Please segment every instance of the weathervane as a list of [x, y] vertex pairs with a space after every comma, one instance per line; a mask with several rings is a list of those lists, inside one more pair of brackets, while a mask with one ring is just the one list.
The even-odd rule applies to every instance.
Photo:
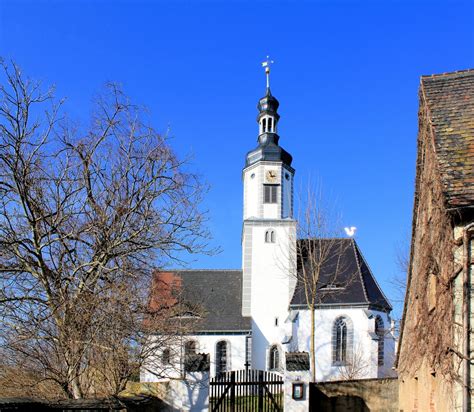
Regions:
[[266, 77], [266, 86], [268, 90], [270, 87], [269, 75], [270, 73], [270, 65], [274, 64], [274, 62], [272, 59], [271, 61], [268, 55], [266, 61], [262, 62], [262, 67], [266, 68], [265, 69]]

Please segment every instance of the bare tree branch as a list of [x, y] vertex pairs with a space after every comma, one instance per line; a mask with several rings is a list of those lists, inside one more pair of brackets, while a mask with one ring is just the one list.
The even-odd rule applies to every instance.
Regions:
[[[64, 102], [55, 100], [52, 88], [43, 93], [40, 84], [24, 77], [16, 64], [3, 63], [3, 78], [0, 82], [0, 291], [1, 352], [9, 359], [8, 370], [28, 370], [27, 381], [44, 387], [45, 382], [51, 382], [56, 388], [52, 393], [76, 398], [118, 393], [138, 371], [147, 352], [164, 343], [160, 338], [151, 346], [147, 341], [150, 330], [159, 330], [170, 340], [179, 333], [171, 320], [175, 313], [163, 310], [150, 316], [147, 306], [151, 271], [161, 263], [178, 257], [177, 252], [207, 252], [208, 233], [204, 227], [206, 217], [198, 207], [205, 189], [198, 176], [185, 171], [185, 164], [174, 154], [167, 140], [145, 123], [140, 108], [132, 105], [117, 85], [109, 84], [101, 97], [97, 99], [90, 126], [85, 129], [74, 125], [60, 114]], [[142, 322], [148, 317], [147, 328]]]

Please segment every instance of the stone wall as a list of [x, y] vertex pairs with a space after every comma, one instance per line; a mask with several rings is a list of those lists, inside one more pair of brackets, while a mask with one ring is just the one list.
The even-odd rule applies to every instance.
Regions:
[[398, 380], [395, 378], [387, 378], [385, 379], [372, 379], [348, 381], [327, 382], [314, 384], [310, 384], [310, 411], [341, 412], [349, 411], [356, 412], [398, 412]]
[[425, 364], [417, 370], [416, 377], [409, 377], [399, 378], [399, 412], [442, 412], [447, 411], [456, 412], [461, 410], [454, 406], [455, 403], [453, 397], [452, 386], [447, 384], [442, 378], [433, 375], [431, 367]]
[[180, 412], [184, 411], [197, 412], [208, 412], [209, 404], [209, 374], [204, 372], [188, 372], [185, 380], [181, 379], [171, 379], [159, 382], [143, 382], [133, 385], [129, 385], [127, 393], [135, 395], [143, 395], [150, 396], [163, 400], [160, 411], [167, 412]]
[[114, 397], [103, 399], [69, 399], [53, 401], [51, 400], [27, 398], [0, 398], [0, 411], [31, 412], [71, 412], [75, 411], [80, 412], [86, 411], [105, 412], [115, 411], [126, 412], [178, 412], [178, 410], [168, 409], [167, 405], [157, 398], [150, 396], [128, 396], [126, 397]]
[[430, 124], [428, 109], [421, 93], [420, 100], [417, 169], [410, 264], [406, 300], [406, 308], [403, 319], [397, 367], [400, 380], [400, 391], [401, 409], [412, 411], [454, 411], [453, 397], [445, 394], [453, 392], [452, 384], [457, 378], [457, 369], [455, 362], [460, 360], [453, 359], [453, 350], [458, 349], [453, 335], [454, 297], [456, 286], [456, 272], [453, 250], [454, 246], [453, 223], [446, 211], [441, 178], [437, 166], [438, 162], [434, 146], [434, 139]]

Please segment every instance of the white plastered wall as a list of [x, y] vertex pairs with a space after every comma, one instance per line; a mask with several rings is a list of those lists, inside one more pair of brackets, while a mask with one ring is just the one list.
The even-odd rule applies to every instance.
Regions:
[[[219, 341], [226, 341], [228, 344], [228, 370], [234, 370], [245, 369], [246, 343], [246, 334], [221, 334], [217, 335], [211, 334], [200, 334], [198, 335], [188, 335], [183, 337], [180, 345], [170, 349], [172, 354], [170, 367], [166, 369], [166, 376], [160, 379], [155, 375], [142, 368], [141, 379], [142, 382], [154, 382], [165, 381], [171, 378], [175, 379], [184, 377], [182, 365], [183, 349], [186, 342], [192, 340], [197, 342], [196, 353], [208, 353], [210, 356], [210, 376], [214, 378], [216, 370], [216, 346]], [[149, 361], [149, 365], [160, 362], [164, 348], [163, 346]]]
[[[293, 188], [294, 170], [284, 166], [282, 162], [277, 162], [261, 161], [243, 170], [243, 219], [283, 219], [292, 218], [293, 212]], [[278, 202], [274, 204], [267, 204], [263, 203], [263, 185], [267, 183], [265, 176], [268, 170], [277, 171], [276, 179], [270, 183], [279, 185], [279, 195]]]
[[[393, 376], [394, 337], [389, 331], [390, 323], [387, 313], [365, 310], [361, 308], [349, 308], [319, 309], [315, 311], [316, 380], [319, 381], [339, 380], [348, 372], [344, 371], [344, 367], [332, 365], [332, 338], [333, 326], [336, 319], [341, 316], [349, 318], [352, 324], [353, 335], [351, 351], [358, 364], [358, 379], [369, 378], [377, 378]], [[310, 342], [311, 330], [310, 311], [301, 309], [293, 327], [297, 335], [292, 338], [296, 340], [292, 344], [292, 350], [310, 352]], [[375, 315], [380, 315], [387, 330], [384, 341], [384, 366], [378, 366], [378, 340], [374, 339]]]
[[[263, 221], [261, 222], [246, 222], [249, 227], [245, 229], [252, 231], [251, 266], [251, 305], [253, 344], [253, 367], [259, 369], [267, 369], [268, 361], [268, 350], [272, 345], [276, 344], [282, 347], [282, 342], [284, 337], [291, 334], [291, 324], [284, 323], [288, 316], [288, 305], [293, 292], [295, 279], [294, 272], [294, 255], [295, 249], [293, 244], [295, 237], [295, 221]], [[275, 243], [265, 243], [265, 234], [266, 230], [273, 230], [275, 234]]]

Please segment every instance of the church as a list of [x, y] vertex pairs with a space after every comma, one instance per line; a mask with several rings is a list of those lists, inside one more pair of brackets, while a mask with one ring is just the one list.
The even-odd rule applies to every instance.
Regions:
[[[223, 372], [234, 370], [253, 369], [278, 372], [283, 376], [294, 373], [311, 377], [311, 308], [314, 308], [314, 322], [315, 376], [317, 381], [392, 377], [395, 340], [390, 312], [392, 308], [377, 282], [354, 238], [320, 239], [297, 239], [297, 222], [294, 217], [294, 203], [293, 199], [295, 170], [292, 166], [292, 156], [280, 145], [278, 101], [271, 93], [269, 85], [269, 68], [268, 63], [266, 68], [267, 82], [266, 93], [258, 102], [258, 145], [247, 153], [242, 174], [243, 186], [242, 270], [181, 270], [155, 273], [155, 282], [172, 281], [180, 285], [180, 300], [190, 303], [189, 310], [180, 314], [183, 319], [191, 319], [192, 328], [181, 338], [179, 349], [163, 347], [156, 357], [159, 362], [170, 365], [171, 376], [162, 376], [154, 370], [151, 362], [142, 368], [141, 381], [146, 382], [182, 377], [191, 372], [204, 372], [211, 378]], [[326, 258], [320, 264], [315, 295], [308, 296], [304, 274], [310, 259], [308, 245], [316, 245], [317, 251], [326, 250]], [[299, 253], [305, 248], [306, 254]]]

